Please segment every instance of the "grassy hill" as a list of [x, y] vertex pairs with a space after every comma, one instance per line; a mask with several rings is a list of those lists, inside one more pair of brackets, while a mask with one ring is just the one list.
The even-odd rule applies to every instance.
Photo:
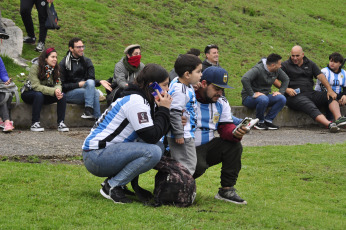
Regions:
[[[192, 47], [197, 48], [203, 51], [205, 46], [209, 44], [217, 44], [220, 48], [220, 63], [229, 73], [231, 77], [229, 84], [236, 88], [225, 93], [232, 105], [241, 105], [240, 93], [241, 89], [240, 77], [262, 57], [274, 52], [283, 56], [283, 60], [288, 58], [291, 47], [299, 43], [304, 49], [305, 55], [315, 61], [320, 67], [324, 67], [328, 62], [328, 54], [338, 51], [346, 56], [346, 22], [344, 18], [346, 12], [343, 0], [334, 0], [330, 1], [318, 0], [314, 1], [254, 0], [243, 1], [239, 0], [226, 1], [204, 0], [199, 1], [187, 0], [140, 0], [136, 1], [126, 0], [56, 0], [55, 5], [60, 20], [61, 30], [48, 31], [47, 46], [53, 46], [58, 50], [59, 60], [63, 58], [68, 48], [68, 42], [72, 37], [77, 36], [83, 39], [86, 46], [85, 55], [91, 58], [95, 66], [97, 79], [105, 79], [112, 76], [115, 63], [123, 56], [123, 51], [126, 46], [133, 43], [138, 43], [142, 45], [142, 62], [147, 63], [158, 63], [170, 71], [178, 54], [184, 53]], [[1, 0], [0, 5], [2, 16], [12, 19], [26, 34], [19, 12], [20, 0]], [[38, 55], [32, 45], [25, 45], [23, 51], [23, 57], [29, 60]], [[33, 13], [38, 38], [38, 26], [37, 12], [34, 8]], [[11, 75], [16, 75], [18, 70], [7, 69]]]

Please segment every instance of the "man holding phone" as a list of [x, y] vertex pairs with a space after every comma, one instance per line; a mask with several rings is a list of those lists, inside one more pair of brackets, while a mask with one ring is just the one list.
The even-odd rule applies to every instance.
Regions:
[[[301, 111], [307, 114], [317, 122], [329, 128], [330, 132], [334, 133], [339, 131], [339, 127], [346, 124], [346, 117], [341, 116], [339, 104], [337, 100], [337, 96], [328, 82], [328, 81], [317, 65], [306, 57], [301, 46], [294, 46], [291, 51], [291, 57], [286, 61], [282, 63], [282, 69], [288, 76], [290, 80], [288, 88], [286, 90], [287, 102], [287, 106], [295, 110]], [[329, 121], [321, 112], [318, 107], [328, 106], [334, 117], [334, 122]], [[327, 90], [322, 92], [313, 90], [314, 83], [313, 78], [317, 78], [326, 89]], [[280, 83], [274, 84], [278, 87], [280, 87]], [[296, 93], [298, 88], [299, 88], [300, 93]]]
[[[197, 178], [204, 174], [209, 167], [222, 163], [221, 176], [221, 187], [215, 197], [217, 199], [238, 204], [247, 204], [247, 202], [238, 195], [234, 187], [237, 181], [238, 175], [241, 169], [241, 165], [242, 145], [240, 141], [247, 131], [246, 127], [242, 127], [233, 134], [232, 132], [236, 127], [233, 123], [231, 112], [231, 108], [227, 100], [223, 95], [224, 89], [231, 88], [228, 84], [228, 75], [227, 71], [220, 67], [213, 66], [206, 69], [203, 73], [198, 89], [196, 89], [197, 109], [197, 128], [195, 134], [195, 141], [197, 157], [197, 164], [193, 177]], [[215, 131], [219, 132], [219, 138], [214, 135]]]

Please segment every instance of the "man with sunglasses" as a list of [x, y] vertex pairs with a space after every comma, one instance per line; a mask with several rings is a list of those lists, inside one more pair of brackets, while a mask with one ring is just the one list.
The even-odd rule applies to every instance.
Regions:
[[92, 61], [84, 56], [85, 47], [82, 40], [79, 38], [72, 38], [69, 42], [69, 49], [66, 55], [59, 64], [60, 68], [61, 75], [60, 76], [62, 84], [62, 89], [66, 96], [67, 103], [76, 104], [84, 104], [85, 106], [84, 112], [81, 117], [85, 119], [97, 119], [101, 114], [100, 109], [99, 98], [99, 94], [95, 87], [102, 85], [107, 89], [111, 91], [110, 83], [105, 80], [95, 80], [95, 70]]
[[219, 63], [219, 55], [218, 51], [219, 49], [217, 45], [211, 44], [212, 45], [207, 45], [204, 50], [205, 56], [206, 54], [206, 58], [202, 63], [202, 71], [203, 71], [207, 68], [211, 66], [220, 66]]
[[[233, 88], [227, 85], [228, 75], [227, 71], [219, 67], [208, 67], [203, 73], [198, 89], [196, 89], [197, 109], [197, 128], [195, 134], [195, 140], [197, 159], [196, 169], [193, 177], [197, 178], [204, 174], [209, 167], [222, 163], [221, 176], [221, 187], [215, 197], [217, 199], [238, 204], [248, 204], [236, 192], [234, 187], [241, 169], [241, 165], [242, 145], [240, 141], [247, 131], [246, 127], [242, 127], [233, 133], [236, 126], [234, 125], [231, 113], [231, 108], [227, 100], [223, 95], [224, 89]], [[215, 131], [219, 132], [219, 138], [214, 135]]]

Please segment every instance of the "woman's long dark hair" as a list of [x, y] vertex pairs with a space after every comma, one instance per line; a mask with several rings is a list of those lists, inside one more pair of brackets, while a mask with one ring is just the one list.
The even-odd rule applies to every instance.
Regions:
[[[46, 77], [46, 69], [45, 67], [47, 64], [45, 60], [45, 59], [49, 57], [51, 53], [56, 52], [57, 51], [53, 48], [48, 48], [41, 52], [41, 55], [39, 56], [38, 63], [38, 77], [40, 80], [44, 80]], [[60, 74], [59, 67], [59, 63], [57, 63], [55, 67], [52, 75], [54, 82], [57, 82], [59, 79]]]
[[155, 82], [160, 83], [164, 81], [168, 78], [169, 78], [168, 72], [161, 66], [157, 64], [147, 64], [139, 74], [135, 80], [134, 84], [135, 84], [140, 88], [142, 89], [145, 94], [146, 98], [148, 99], [150, 103], [154, 103], [154, 97], [150, 93], [154, 91], [149, 87], [149, 84]]

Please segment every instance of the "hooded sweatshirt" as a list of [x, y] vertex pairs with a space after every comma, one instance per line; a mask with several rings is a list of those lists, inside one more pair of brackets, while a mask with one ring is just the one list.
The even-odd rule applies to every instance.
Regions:
[[261, 59], [254, 67], [244, 74], [241, 80], [243, 87], [241, 94], [243, 100], [249, 96], [253, 97], [256, 92], [260, 92], [266, 95], [271, 94], [271, 88], [273, 84], [276, 79], [280, 80], [282, 84], [279, 90], [279, 92], [283, 95], [288, 86], [289, 82], [289, 78], [283, 70], [279, 69], [275, 72], [269, 72], [269, 71], [266, 65], [266, 58]]

